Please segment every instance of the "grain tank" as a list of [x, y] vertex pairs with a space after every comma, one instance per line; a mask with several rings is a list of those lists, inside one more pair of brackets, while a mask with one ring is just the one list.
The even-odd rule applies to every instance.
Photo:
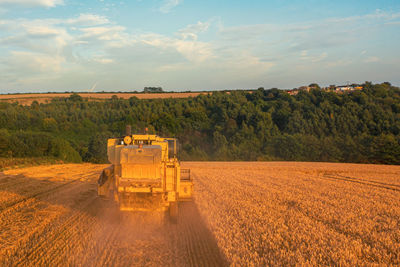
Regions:
[[178, 214], [178, 202], [183, 201], [188, 201], [192, 200], [193, 185], [189, 169], [181, 169], [179, 161], [177, 157], [177, 140], [174, 138], [163, 138], [156, 135], [148, 134], [131, 134], [129, 129], [125, 137], [108, 139], [107, 146], [107, 151], [108, 159], [111, 165], [103, 170], [98, 181], [98, 196], [115, 200], [118, 204], [121, 211], [148, 211], [153, 210], [168, 211], [172, 219], [176, 221]]

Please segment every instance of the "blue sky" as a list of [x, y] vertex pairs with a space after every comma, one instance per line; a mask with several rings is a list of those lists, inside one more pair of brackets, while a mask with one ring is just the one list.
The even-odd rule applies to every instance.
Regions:
[[141, 90], [146, 86], [161, 86], [166, 90], [204, 90], [270, 87], [291, 88], [316, 82], [321, 85], [340, 84], [369, 81], [378, 82], [388, 81], [400, 86], [400, 0], [365, 1], [285, 0], [212, 1], [168, 0], [90, 0], [86, 1], [64, 0], [0, 0], [0, 93], [22, 92], [73, 91], [118, 91]]

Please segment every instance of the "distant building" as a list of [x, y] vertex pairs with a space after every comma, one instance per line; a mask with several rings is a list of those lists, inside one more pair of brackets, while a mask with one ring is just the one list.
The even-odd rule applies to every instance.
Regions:
[[352, 87], [350, 86], [337, 86], [335, 89], [335, 91], [343, 91], [341, 92], [346, 91], [351, 91], [352, 89]]
[[147, 93], [158, 93], [163, 92], [163, 91], [162, 87], [144, 87], [144, 92]]
[[353, 86], [348, 85], [344, 86], [337, 86], [335, 89], [336, 92], [346, 92], [358, 90], [362, 90], [364, 88], [361, 86]]
[[312, 87], [306, 86], [300, 86], [302, 87], [291, 89], [293, 90], [288, 90], [287, 93], [291, 95], [297, 95], [300, 91], [304, 91], [309, 92]]
[[302, 86], [297, 89], [300, 91], [304, 91], [309, 92], [310, 90], [311, 89], [315, 87], [306, 86]]
[[[321, 88], [321, 90], [329, 92], [334, 92], [338, 93], [349, 92], [363, 89], [363, 87], [358, 85], [352, 84], [354, 85], [349, 85], [339, 86], [331, 85], [328, 87]], [[292, 90], [287, 90], [287, 93], [290, 95], [296, 95], [301, 91], [311, 92], [309, 91], [312, 89], [318, 89], [315, 87], [311, 86], [300, 86], [302, 87], [291, 89]]]

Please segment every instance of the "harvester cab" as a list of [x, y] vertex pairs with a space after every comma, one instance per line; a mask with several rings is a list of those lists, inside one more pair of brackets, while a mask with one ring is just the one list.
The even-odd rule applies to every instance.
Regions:
[[112, 165], [103, 170], [98, 181], [98, 195], [105, 198], [113, 199], [118, 203], [120, 211], [143, 211], [158, 210], [165, 211], [169, 210], [170, 215], [173, 220], [177, 220], [178, 212], [178, 201], [191, 201], [193, 190], [193, 182], [191, 178], [189, 169], [181, 169], [179, 161], [177, 157], [177, 140], [174, 138], [163, 138], [156, 135], [146, 134], [131, 134], [127, 131], [128, 134], [122, 138], [116, 138], [108, 139], [107, 150], [108, 160]]

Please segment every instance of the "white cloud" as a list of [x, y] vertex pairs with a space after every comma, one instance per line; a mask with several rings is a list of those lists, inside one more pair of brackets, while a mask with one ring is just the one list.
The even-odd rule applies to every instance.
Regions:
[[183, 39], [188, 39], [197, 40], [198, 38], [198, 34], [201, 33], [206, 32], [209, 28], [211, 23], [209, 22], [204, 22], [198, 21], [197, 24], [192, 24], [187, 26], [183, 29], [179, 30], [179, 34], [181, 35]]
[[187, 41], [178, 40], [174, 42], [173, 41], [173, 45], [176, 49], [179, 52], [187, 58], [188, 60], [196, 62], [201, 62], [209, 59], [213, 57], [212, 47], [208, 44], [203, 42]]
[[44, 7], [55, 7], [56, 5], [60, 5], [64, 4], [63, 0], [0, 0], [0, 5], [11, 5], [18, 6], [16, 5], [27, 7], [41, 6]]
[[66, 23], [69, 24], [75, 24], [78, 26], [93, 26], [105, 24], [111, 23], [110, 22], [106, 17], [94, 14], [80, 14], [79, 17], [66, 20]]
[[363, 15], [353, 16], [338, 18], [330, 18], [326, 20], [327, 22], [334, 23], [348, 22], [364, 20], [378, 20], [376, 19], [390, 20], [395, 19], [400, 17], [400, 13], [393, 13], [385, 12], [381, 10], [378, 9], [373, 13]]
[[98, 63], [105, 64], [109, 64], [114, 62], [114, 60], [113, 59], [98, 57], [95, 56], [93, 59], [93, 61], [97, 62]]
[[23, 26], [25, 29], [27, 34], [31, 37], [46, 37], [55, 36], [59, 34], [60, 34], [60, 30], [55, 28], [44, 25], [34, 25], [24, 24]]
[[372, 56], [367, 58], [363, 61], [366, 63], [372, 63], [379, 62], [380, 60], [380, 58], [375, 56]]
[[22, 80], [23, 77], [35, 75], [44, 73], [48, 74], [60, 72], [62, 70], [61, 65], [66, 60], [60, 56], [55, 56], [44, 54], [32, 52], [22, 51], [12, 51], [8, 59], [8, 69], [13, 70], [18, 70], [26, 74], [21, 76]]
[[400, 25], [400, 21], [393, 21], [385, 23], [385, 25]]
[[161, 49], [168, 50], [174, 50], [178, 52], [182, 55], [188, 60], [192, 62], [202, 62], [211, 58], [214, 56], [211, 45], [207, 43], [194, 40], [183, 40], [169, 37], [157, 34], [144, 34], [136, 37], [139, 41], [152, 46], [157, 47]]
[[337, 67], [341, 67], [350, 65], [354, 63], [355, 62], [351, 59], [339, 59], [339, 60], [327, 62], [326, 65], [328, 67], [332, 67], [330, 68]]
[[341, 18], [331, 18], [292, 24], [262, 24], [244, 25], [232, 27], [220, 27], [219, 34], [222, 39], [236, 44], [241, 43], [242, 46], [245, 42], [250, 45], [256, 44], [257, 46], [261, 43], [273, 45], [276, 44], [281, 47], [290, 47], [293, 51], [298, 52], [305, 50], [324, 49], [332, 47], [339, 47], [358, 42], [362, 37], [370, 36], [372, 31], [384, 26], [396, 24], [393, 20], [400, 17], [400, 13], [390, 13], [377, 10], [375, 13], [358, 16], [353, 16]]
[[170, 11], [184, 1], [182, 0], [164, 0], [164, 1], [160, 8], [159, 9], [160, 12], [165, 13], [169, 13]]
[[300, 58], [303, 60], [314, 63], [319, 62], [325, 59], [328, 55], [326, 52], [320, 53], [322, 54], [314, 55], [309, 55], [308, 51], [306, 50], [302, 50], [300, 54]]
[[0, 48], [3, 46], [11, 50], [18, 48], [20, 50], [22, 49], [26, 51], [59, 55], [63, 52], [63, 50], [73, 38], [64, 27], [59, 26], [52, 20], [32, 20], [32, 21], [20, 19], [18, 20], [0, 21], [0, 25], [2, 25], [2, 30], [3, 36], [0, 40]]
[[80, 38], [85, 39], [89, 39], [91, 38], [106, 41], [113, 41], [120, 40], [124, 39], [123, 34], [124, 36], [125, 27], [119, 26], [102, 26], [100, 27], [96, 27], [80, 28], [80, 31], [84, 33], [83, 34]]

